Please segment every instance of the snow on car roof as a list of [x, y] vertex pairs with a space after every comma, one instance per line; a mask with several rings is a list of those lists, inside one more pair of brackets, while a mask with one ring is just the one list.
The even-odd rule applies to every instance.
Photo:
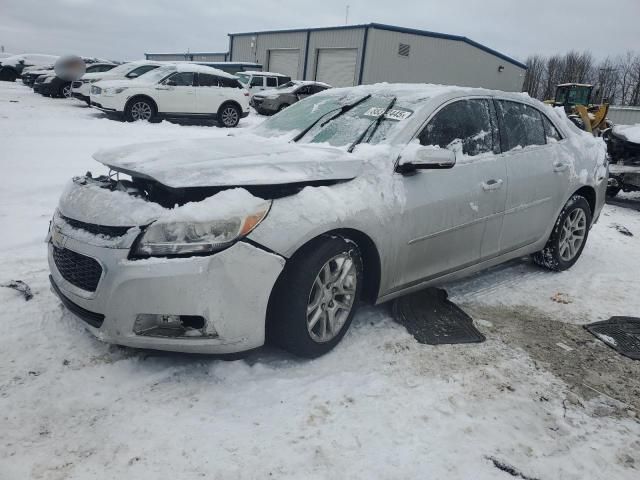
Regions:
[[208, 74], [214, 74], [218, 76], [233, 79], [238, 79], [235, 75], [230, 74], [214, 67], [192, 63], [175, 63], [176, 71], [181, 72], [192, 72]]
[[274, 72], [262, 71], [248, 71], [240, 72], [238, 73], [242, 73], [257, 76], [263, 75], [264, 76], [272, 76], [283, 77], [287, 77], [287, 75], [282, 74]]

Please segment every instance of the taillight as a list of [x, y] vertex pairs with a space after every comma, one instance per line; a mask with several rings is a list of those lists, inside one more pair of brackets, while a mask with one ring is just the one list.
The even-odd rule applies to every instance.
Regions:
[[244, 96], [249, 96], [250, 95], [247, 91], [246, 93], [245, 91]]

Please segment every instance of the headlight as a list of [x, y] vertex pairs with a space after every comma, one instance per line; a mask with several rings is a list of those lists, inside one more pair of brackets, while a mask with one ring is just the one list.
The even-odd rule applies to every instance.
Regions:
[[205, 253], [211, 253], [225, 248], [249, 234], [266, 216], [271, 205], [270, 201], [262, 204], [249, 214], [205, 222], [180, 222], [164, 223], [160, 220], [150, 225], [145, 231], [142, 237], [137, 244], [134, 255], [140, 257], [179, 255]]
[[103, 89], [103, 94], [108, 96], [111, 95], [116, 95], [121, 93], [127, 89], [129, 87], [118, 87], [114, 88], [107, 88]]

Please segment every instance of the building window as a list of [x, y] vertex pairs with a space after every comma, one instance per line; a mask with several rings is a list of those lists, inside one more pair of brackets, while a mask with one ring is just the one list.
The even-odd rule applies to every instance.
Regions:
[[410, 49], [410, 45], [406, 44], [400, 43], [398, 49], [398, 55], [405, 57], [409, 57]]

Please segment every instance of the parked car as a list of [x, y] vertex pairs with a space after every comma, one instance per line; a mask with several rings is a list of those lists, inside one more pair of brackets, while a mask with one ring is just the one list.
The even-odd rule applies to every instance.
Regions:
[[256, 92], [277, 87], [285, 84], [291, 81], [291, 77], [277, 73], [272, 72], [254, 71], [244, 71], [236, 74], [240, 81], [252, 94]]
[[[33, 90], [44, 95], [59, 98], [69, 98], [73, 96], [72, 91], [72, 81], [61, 79], [53, 70], [44, 74], [44, 79], [39, 83], [40, 87]], [[100, 73], [109, 71], [116, 67], [116, 64], [108, 63], [94, 63], [86, 66], [86, 73]]]
[[134, 81], [124, 80], [101, 81], [91, 85], [91, 106], [108, 113], [116, 113], [121, 115], [128, 121], [146, 120], [150, 121], [164, 117], [180, 117], [209, 118], [216, 119], [223, 127], [234, 127], [238, 125], [239, 120], [249, 114], [248, 94], [236, 77], [214, 68], [195, 64], [167, 65], [147, 73]]
[[332, 86], [321, 82], [309, 81], [290, 81], [275, 89], [266, 90], [251, 97], [250, 103], [260, 114], [267, 115], [274, 114], [300, 100], [309, 96], [324, 91]]
[[90, 88], [93, 83], [103, 80], [129, 80], [137, 78], [152, 70], [153, 70], [167, 63], [162, 62], [148, 61], [136, 61], [122, 64], [108, 70], [100, 72], [89, 72], [84, 74], [80, 80], [72, 82], [71, 89], [72, 96], [89, 104], [90, 100]]
[[84, 320], [91, 331], [105, 341], [135, 347], [189, 352], [228, 353], [257, 348], [268, 339], [298, 355], [313, 357], [329, 352], [344, 336], [358, 307], [364, 302], [379, 303], [531, 253], [536, 263], [553, 270], [568, 270], [578, 259], [585, 246], [590, 228], [600, 215], [607, 185], [607, 162], [599, 140], [578, 130], [560, 113], [522, 94], [457, 87], [381, 84], [328, 90], [298, 102], [245, 134], [215, 138], [139, 144], [101, 151], [93, 157], [119, 176], [77, 176], [62, 195], [47, 237], [52, 287], [69, 310]]
[[21, 75], [24, 68], [34, 66], [40, 66], [53, 65], [59, 57], [57, 56], [41, 54], [23, 54], [19, 55], [16, 55], [2, 59], [0, 63], [0, 80], [13, 82]]
[[36, 66], [24, 68], [21, 77], [23, 84], [24, 84], [32, 88], [36, 80], [40, 75], [47, 75], [53, 73], [53, 65], [47, 65], [43, 66]]
[[606, 131], [603, 136], [606, 143], [611, 163], [609, 168], [610, 172], [608, 181], [607, 196], [611, 198], [615, 197], [620, 191], [629, 192], [640, 191], [640, 124], [635, 125], [617, 125]]

